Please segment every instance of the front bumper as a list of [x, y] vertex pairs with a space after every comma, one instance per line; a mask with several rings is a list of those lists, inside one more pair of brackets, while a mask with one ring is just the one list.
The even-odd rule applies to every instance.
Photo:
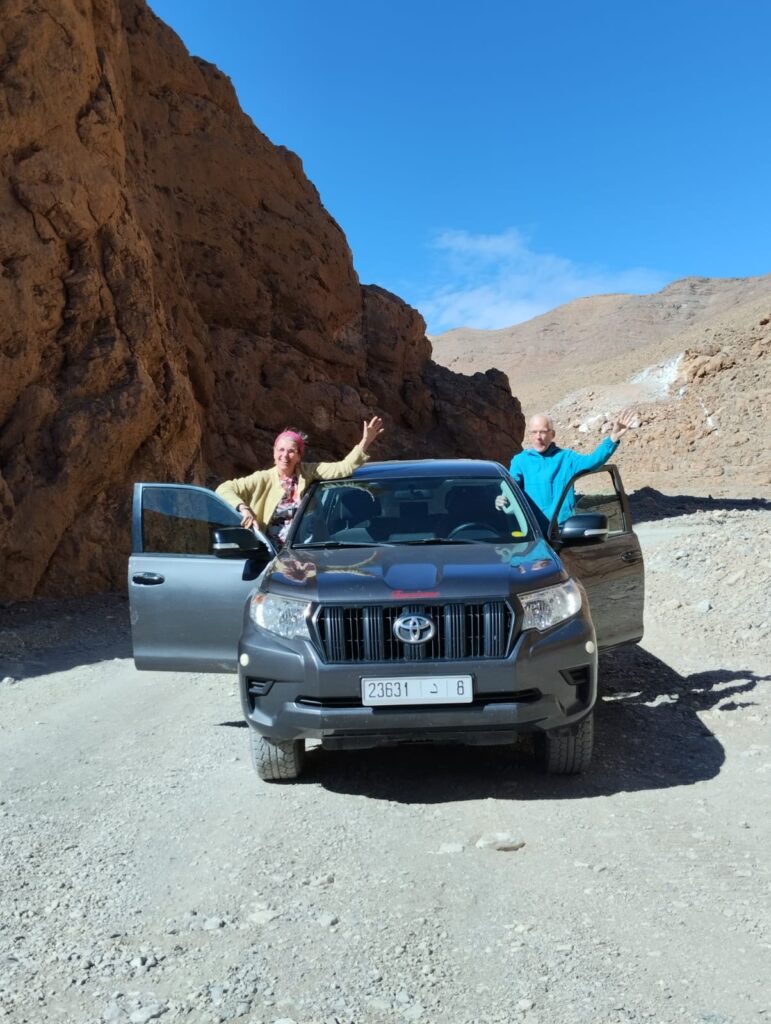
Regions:
[[[326, 664], [308, 640], [285, 640], [249, 625], [239, 645], [239, 680], [243, 711], [251, 727], [272, 740], [317, 739], [329, 749], [360, 748], [406, 743], [447, 743], [490, 744], [510, 742], [520, 732], [550, 730], [575, 724], [593, 709], [597, 694], [596, 638], [590, 618], [582, 613], [542, 634], [531, 629], [519, 635], [507, 659]], [[473, 676], [474, 700], [472, 704], [370, 708], [361, 705], [361, 679], [366, 676], [391, 676], [452, 675], [456, 673]]]

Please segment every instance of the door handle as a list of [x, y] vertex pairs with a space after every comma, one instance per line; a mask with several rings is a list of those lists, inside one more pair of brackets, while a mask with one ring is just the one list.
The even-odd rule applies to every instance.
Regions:
[[640, 555], [637, 551], [633, 550], [628, 551], [624, 552], [620, 555], [621, 560], [626, 563], [634, 563], [640, 561]]
[[133, 583], [140, 585], [152, 586], [161, 584], [165, 582], [165, 577], [159, 574], [150, 572], [141, 572], [133, 575], [132, 580]]

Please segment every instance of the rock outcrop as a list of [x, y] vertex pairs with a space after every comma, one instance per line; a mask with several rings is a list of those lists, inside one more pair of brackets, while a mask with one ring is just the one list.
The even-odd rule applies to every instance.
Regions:
[[0, 130], [2, 170], [0, 256], [0, 597], [5, 599], [122, 587], [129, 544], [131, 484], [136, 479], [164, 479], [207, 483], [269, 463], [272, 437], [289, 422], [310, 432], [312, 457], [339, 457], [359, 438], [362, 418], [379, 411], [388, 423], [379, 454], [509, 456], [522, 439], [523, 419], [503, 374], [493, 371], [464, 378], [434, 364], [421, 315], [384, 290], [359, 285], [344, 233], [324, 209], [297, 156], [271, 143], [241, 110], [230, 82], [215, 66], [189, 56], [177, 36], [140, 0], [3, 0], [0, 24]]
[[768, 429], [771, 403], [771, 276], [739, 279], [684, 278], [649, 296], [607, 295], [576, 300], [530, 321], [496, 331], [456, 330], [434, 339], [434, 355], [452, 369], [469, 372], [494, 364], [505, 371], [517, 367], [517, 393], [528, 415], [546, 408], [556, 420], [558, 445], [590, 451], [610, 428], [611, 418], [627, 405], [640, 410], [640, 429], [629, 433], [614, 460], [620, 465], [627, 490], [652, 486], [667, 494], [766, 497], [771, 486], [771, 436]]
[[771, 337], [766, 316], [752, 323], [710, 332], [664, 364], [636, 374], [623, 384], [599, 386], [574, 392], [554, 408], [560, 442], [586, 451], [611, 427], [610, 419], [622, 406], [633, 405], [639, 412], [640, 428], [629, 434], [617, 456], [628, 489], [651, 486], [670, 494], [767, 498], [771, 484], [771, 437], [767, 428], [771, 407]]

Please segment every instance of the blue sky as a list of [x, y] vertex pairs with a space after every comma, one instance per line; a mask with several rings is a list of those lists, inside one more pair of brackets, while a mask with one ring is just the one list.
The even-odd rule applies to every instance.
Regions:
[[361, 281], [387, 287], [421, 310], [433, 333], [457, 326], [500, 327], [529, 318], [581, 295], [620, 291], [651, 292], [684, 275], [735, 277], [771, 273], [771, 132], [767, 129], [771, 102], [771, 4], [763, 0], [448, 0], [167, 0], [149, 0], [155, 12], [176, 30], [191, 52], [215, 63], [232, 79], [244, 109], [271, 140], [296, 151], [327, 208], [346, 232]]

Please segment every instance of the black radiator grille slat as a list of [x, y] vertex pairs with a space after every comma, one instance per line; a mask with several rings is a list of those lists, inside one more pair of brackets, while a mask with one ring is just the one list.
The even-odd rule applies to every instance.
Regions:
[[444, 657], [449, 660], [462, 658], [465, 648], [467, 634], [464, 611], [464, 605], [448, 605], [443, 609], [444, 637]]
[[[336, 614], [334, 617], [330, 618], [329, 625], [328, 646], [330, 659], [336, 661], [343, 661], [348, 660], [345, 645], [345, 636], [346, 632], [342, 614]], [[343, 609], [335, 610], [344, 613]]]
[[383, 621], [382, 610], [376, 607], [370, 607], [362, 609], [363, 638], [364, 636], [363, 661], [375, 661], [382, 660], [384, 655]]
[[497, 650], [503, 638], [504, 630], [504, 625], [501, 606], [491, 604], [485, 606], [485, 631], [484, 635], [485, 649], [485, 657], [494, 657]]
[[[402, 662], [505, 658], [509, 651], [514, 617], [509, 606], [502, 600], [480, 603], [455, 603], [439, 606], [413, 604], [400, 606], [322, 606], [316, 616], [316, 626], [322, 654], [327, 662]], [[430, 640], [420, 644], [406, 644], [394, 635], [393, 627], [397, 619], [404, 614], [427, 615], [434, 622], [435, 634]]]

